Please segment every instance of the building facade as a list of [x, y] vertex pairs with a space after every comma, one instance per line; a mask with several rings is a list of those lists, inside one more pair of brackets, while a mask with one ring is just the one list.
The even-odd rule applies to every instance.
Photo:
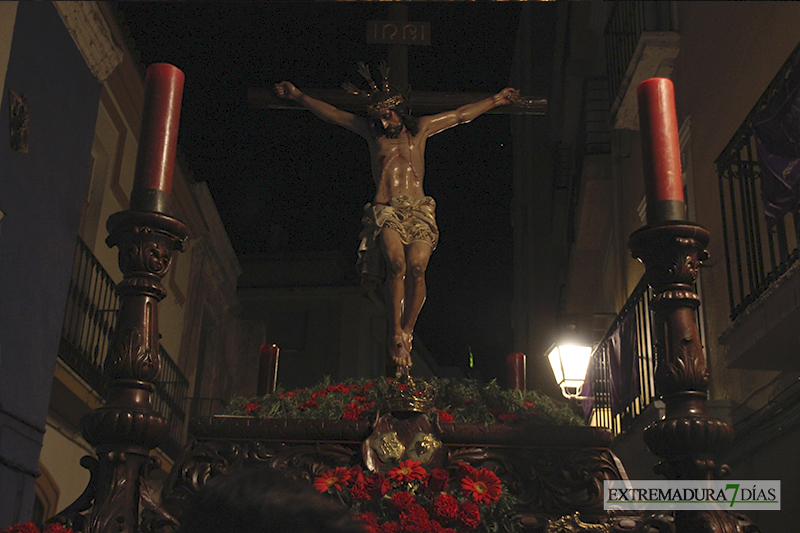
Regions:
[[[128, 208], [136, 161], [144, 94], [144, 71], [117, 23], [118, 18], [106, 2], [4, 2], [0, 8], [0, 73], [4, 130], [12, 133], [2, 149], [0, 243], [2, 262], [1, 300], [5, 303], [0, 338], [0, 528], [32, 517], [40, 521], [69, 505], [82, 493], [89, 480], [89, 472], [81, 466], [81, 457], [95, 453], [80, 433], [80, 418], [105, 401], [102, 369], [119, 305], [114, 286], [123, 278], [117, 263], [117, 250], [105, 245], [107, 217]], [[185, 223], [189, 231], [186, 252], [177, 255], [164, 282], [168, 295], [159, 305], [162, 369], [152, 404], [168, 421], [169, 437], [154, 452], [163, 466], [153, 477], [155, 484], [166, 474], [187, 438], [188, 417], [238, 393], [255, 393], [256, 376], [245, 368], [257, 363], [259, 346], [264, 342], [262, 324], [240, 319], [236, 288], [241, 269], [206, 184], [193, 180], [188, 165], [179, 158], [173, 182], [171, 215]]]
[[[787, 171], [784, 210], [775, 216], [763, 207], [771, 200], [769, 166], [764, 150], [770, 140], [766, 115], [792, 133], [791, 118], [780, 117], [797, 86], [799, 7], [793, 4], [745, 2], [592, 2], [561, 5], [567, 54], [560, 66], [560, 97], [553, 102], [563, 118], [553, 141], [571, 155], [570, 175], [577, 201], [569, 214], [572, 231], [559, 311], [560, 321], [574, 325], [600, 343], [594, 353], [596, 368], [589, 376], [594, 403], [586, 408], [594, 423], [610, 426], [617, 435], [615, 447], [632, 478], [657, 479], [650, 467], [658, 460], [645, 448], [640, 429], [659, 414], [653, 379], [652, 335], [646, 288], [639, 283], [644, 269], [630, 254], [627, 243], [629, 235], [646, 224], [641, 144], [635, 91], [639, 83], [651, 77], [667, 77], [674, 83], [684, 187], [689, 219], [710, 230], [709, 259], [701, 265], [697, 289], [702, 299], [699, 318], [711, 379], [709, 402], [716, 416], [734, 425], [737, 437], [724, 459], [732, 467], [731, 479], [782, 480], [782, 511], [749, 512], [764, 531], [780, 530], [797, 504], [797, 455], [793, 445], [797, 437], [797, 317], [796, 312], [797, 198], [791, 196], [791, 173]], [[608, 345], [629, 317], [638, 326], [638, 344], [624, 347], [636, 368], [628, 384], [628, 404], [611, 407], [609, 397], [623, 372], [608, 361]]]

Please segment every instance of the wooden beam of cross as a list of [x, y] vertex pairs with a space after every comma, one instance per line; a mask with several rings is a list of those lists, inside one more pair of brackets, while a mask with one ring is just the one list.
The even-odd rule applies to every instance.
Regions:
[[[368, 21], [368, 42], [383, 42], [389, 45], [388, 58], [390, 84], [396, 87], [408, 87], [408, 45], [404, 42], [414, 42], [418, 40], [420, 44], [428, 44], [430, 28], [426, 26], [413, 26], [413, 39], [404, 41], [397, 39], [397, 32], [380, 32], [389, 37], [369, 34], [384, 21]], [[431, 114], [446, 111], [493, 96], [493, 93], [412, 92], [411, 97], [412, 111], [416, 114]], [[314, 98], [324, 101], [340, 109], [356, 113], [364, 111], [364, 99], [340, 89], [325, 89], [303, 88], [303, 92]], [[293, 101], [277, 97], [272, 89], [250, 88], [247, 95], [249, 107], [257, 109], [289, 109], [306, 111], [304, 107]], [[532, 115], [545, 115], [548, 101], [543, 97], [521, 96], [519, 101], [513, 104], [500, 106], [488, 111], [487, 114]], [[408, 23], [408, 8], [400, 1], [390, 6], [390, 17], [397, 26], [402, 27]], [[392, 41], [399, 41], [405, 44], [396, 44]], [[429, 33], [426, 37], [425, 27]]]
[[[494, 95], [494, 93], [459, 93], [437, 92], [419, 92], [414, 91], [411, 95], [412, 111], [416, 114], [431, 114], [454, 109], [466, 104], [479, 101]], [[340, 89], [304, 89], [303, 92], [314, 98], [324, 101], [338, 108], [352, 112], [363, 112], [365, 108], [364, 99]], [[304, 111], [305, 108], [293, 101], [278, 98], [272, 89], [252, 88], [248, 90], [248, 106], [257, 109], [290, 109]], [[519, 102], [494, 108], [485, 114], [545, 115], [548, 100], [529, 97], [521, 97]]]

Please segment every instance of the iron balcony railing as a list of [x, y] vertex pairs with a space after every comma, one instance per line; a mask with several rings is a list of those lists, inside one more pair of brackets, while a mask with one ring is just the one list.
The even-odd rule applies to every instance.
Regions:
[[787, 213], [768, 229], [765, 224], [763, 199], [759, 192], [762, 176], [756, 148], [754, 121], [757, 113], [769, 105], [772, 98], [778, 96], [778, 90], [794, 69], [800, 68], [800, 45], [792, 54], [774, 78], [716, 161], [721, 208], [731, 319], [735, 319], [775, 281], [795, 263], [800, 255], [800, 206], [796, 206]]
[[83, 241], [78, 239], [70, 282], [59, 353], [59, 357], [73, 369], [84, 381], [101, 395], [105, 393], [105, 383], [103, 377], [103, 364], [109, 348], [116, 321], [119, 302], [114, 282]]
[[162, 451], [175, 460], [186, 440], [186, 433], [187, 418], [185, 408], [185, 399], [188, 394], [189, 382], [163, 347], [160, 347], [161, 361], [160, 375], [155, 383], [155, 391], [152, 397], [152, 407], [167, 419], [167, 440], [159, 444]]
[[[656, 397], [654, 378], [655, 360], [653, 349], [654, 340], [653, 319], [649, 304], [653, 292], [642, 279], [634, 290], [611, 326], [593, 352], [587, 377], [590, 381], [592, 399], [590, 416], [592, 425], [609, 428], [615, 436], [627, 430], [633, 422]], [[634, 350], [638, 354], [636, 365], [639, 386], [637, 391], [631, 391], [636, 397], [620, 412], [612, 412], [612, 376], [610, 356], [610, 348], [612, 340], [625, 320], [633, 319], [636, 339], [634, 346], [619, 346], [623, 350]]]
[[627, 70], [633, 58], [643, 32], [654, 32], [677, 31], [677, 26], [673, 9], [673, 2], [653, 1], [618, 1], [613, 4], [604, 32], [607, 62], [607, 73], [609, 82], [611, 104], [615, 99], [626, 76]]
[[[655, 345], [657, 337], [655, 327], [654, 313], [649, 306], [654, 292], [645, 282], [643, 277], [633, 291], [604, 336], [592, 352], [587, 378], [592, 398], [591, 402], [586, 405], [587, 417], [594, 426], [609, 428], [615, 436], [628, 430], [634, 422], [658, 396], [654, 378], [656, 367]], [[634, 368], [628, 380], [624, 382], [616, 376], [616, 383], [624, 389], [617, 397], [624, 397], [629, 400], [613, 409], [612, 390], [613, 373], [610, 359], [612, 355], [612, 341], [618, 345], [614, 348], [619, 352], [634, 353], [636, 357]], [[705, 331], [701, 305], [696, 312], [701, 345], [705, 347]], [[619, 334], [623, 324], [632, 329], [631, 344], [626, 342], [626, 336]], [[638, 387], [630, 388], [637, 380]], [[699, 293], [699, 287], [696, 283], [695, 290]]]
[[[92, 388], [105, 398], [105, 383], [103, 377], [103, 364], [109, 349], [116, 321], [119, 302], [114, 282], [84, 242], [78, 239], [70, 282], [60, 345], [58, 356]], [[172, 458], [176, 458], [182, 444], [185, 440], [186, 412], [184, 405], [189, 385], [188, 381], [166, 351], [160, 347], [161, 371], [152, 400], [153, 408], [167, 419], [169, 431], [167, 441], [161, 444], [161, 449]]]

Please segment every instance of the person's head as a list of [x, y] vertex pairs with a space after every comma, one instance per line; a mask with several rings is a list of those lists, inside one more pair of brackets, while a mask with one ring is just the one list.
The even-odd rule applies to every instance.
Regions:
[[211, 479], [197, 495], [181, 517], [181, 523], [177, 533], [365, 533], [359, 523], [353, 520], [347, 508], [317, 492], [310, 485], [290, 478], [282, 473], [266, 467], [240, 469]]
[[376, 138], [383, 135], [389, 138], [397, 138], [401, 134], [404, 126], [413, 136], [418, 133], [417, 121], [411, 115], [409, 101], [410, 88], [401, 90], [390, 85], [388, 64], [384, 61], [379, 63], [380, 78], [379, 82], [373, 79], [370, 69], [365, 63], [359, 61], [358, 68], [359, 72], [369, 86], [365, 91], [350, 82], [343, 83], [343, 88], [350, 93], [365, 98], [369, 122], [370, 133]]
[[377, 137], [383, 135], [389, 138], [398, 138], [404, 127], [413, 135], [418, 133], [417, 120], [411, 115], [409, 107], [405, 101], [400, 102], [390, 106], [368, 106], [368, 110], [370, 119], [370, 128], [373, 136]]

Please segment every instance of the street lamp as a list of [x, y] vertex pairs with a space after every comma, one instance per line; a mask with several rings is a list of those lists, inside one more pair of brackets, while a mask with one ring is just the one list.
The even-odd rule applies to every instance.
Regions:
[[591, 356], [592, 350], [591, 346], [569, 343], [557, 344], [552, 347], [547, 355], [558, 385], [561, 389], [563, 395], [568, 399], [575, 399], [582, 400], [591, 398], [579, 396], [579, 392], [583, 386]]

